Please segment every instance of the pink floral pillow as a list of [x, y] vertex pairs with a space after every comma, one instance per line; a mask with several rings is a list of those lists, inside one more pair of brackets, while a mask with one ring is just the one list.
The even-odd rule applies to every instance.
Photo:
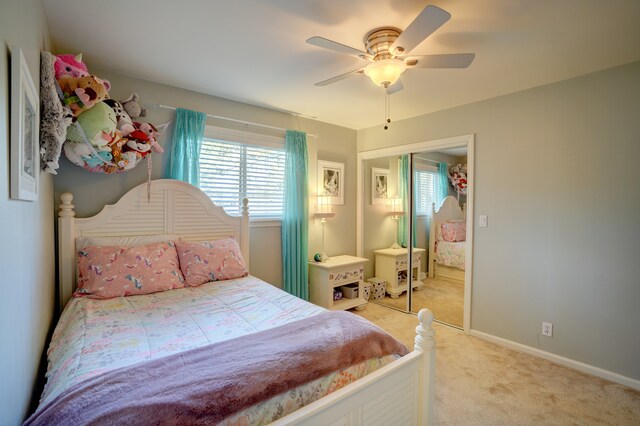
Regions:
[[466, 240], [466, 227], [465, 223], [460, 221], [454, 222], [445, 222], [441, 224], [441, 233], [443, 241], [452, 242], [458, 242]]
[[75, 297], [86, 297], [98, 299], [107, 299], [117, 297], [151, 293], [184, 287], [184, 279], [179, 267], [179, 262], [174, 242], [163, 242], [146, 245], [130, 247], [108, 246], [91, 246], [83, 248], [77, 251], [77, 257], [79, 273], [78, 288], [74, 294]]
[[176, 241], [176, 246], [180, 262], [180, 267], [184, 275], [187, 286], [198, 286], [207, 282], [237, 278], [249, 275], [239, 247], [236, 241], [230, 237], [218, 240], [206, 242], [192, 243], [181, 241]]

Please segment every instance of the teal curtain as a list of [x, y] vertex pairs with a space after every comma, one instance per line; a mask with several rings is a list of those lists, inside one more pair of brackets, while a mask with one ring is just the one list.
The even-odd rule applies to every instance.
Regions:
[[171, 155], [169, 159], [168, 178], [175, 179], [187, 182], [195, 186], [199, 186], [199, 177], [200, 173], [199, 164], [200, 151], [205, 128], [206, 114], [195, 111], [177, 108], [174, 126]]
[[[399, 174], [398, 197], [402, 199], [405, 215], [400, 217], [398, 223], [398, 234], [399, 244], [406, 248], [409, 243], [409, 236], [408, 232], [409, 224], [409, 201], [408, 197], [409, 187], [409, 155], [405, 154], [400, 157], [399, 164]], [[415, 248], [416, 234], [416, 226], [414, 225], [412, 233]], [[414, 224], [416, 223], [416, 219], [415, 208], [411, 213], [412, 219]]]
[[438, 162], [438, 175], [436, 191], [436, 205], [438, 209], [442, 204], [444, 200], [448, 195], [448, 173], [447, 164], [443, 162]]
[[284, 200], [282, 226], [282, 244], [283, 286], [285, 291], [304, 300], [309, 300], [308, 279], [308, 189], [307, 166], [308, 161], [307, 154], [306, 133], [297, 131], [287, 130], [285, 138], [285, 152]]

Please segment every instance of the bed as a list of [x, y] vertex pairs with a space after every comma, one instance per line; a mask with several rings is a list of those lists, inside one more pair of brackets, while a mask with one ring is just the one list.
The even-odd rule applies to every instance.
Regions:
[[443, 202], [440, 208], [437, 212], [434, 203], [432, 207], [432, 215], [430, 229], [429, 254], [429, 266], [428, 271], [429, 277], [442, 277], [459, 281], [464, 281], [465, 272], [466, 228], [466, 205], [461, 208], [456, 198], [448, 195]]
[[[186, 183], [172, 180], [157, 180], [152, 182], [148, 200], [146, 183], [134, 188], [113, 205], [106, 206], [96, 217], [75, 218], [72, 193], [62, 194], [58, 223], [58, 265], [60, 305], [65, 308], [55, 331], [48, 353], [47, 383], [38, 410], [26, 423], [37, 424], [52, 411], [69, 412], [74, 423], [82, 422], [83, 407], [89, 411], [97, 409], [87, 395], [95, 393], [100, 399], [113, 394], [114, 384], [123, 394], [103, 405], [134, 403], [126, 408], [137, 422], [144, 422], [146, 409], [159, 412], [171, 405], [183, 401], [178, 397], [183, 389], [202, 389], [223, 381], [223, 391], [206, 395], [225, 415], [215, 420], [220, 424], [431, 424], [433, 417], [435, 346], [431, 324], [433, 316], [427, 309], [420, 312], [414, 351], [400, 357], [397, 353], [367, 358], [331, 371], [315, 379], [296, 382], [286, 375], [295, 358], [305, 358], [294, 345], [315, 346], [317, 354], [330, 358], [333, 348], [322, 339], [336, 339], [336, 335], [349, 334], [360, 318], [348, 313], [329, 319], [341, 327], [339, 332], [321, 333], [330, 312], [294, 297], [250, 275], [239, 278], [148, 294], [102, 300], [71, 297], [77, 282], [76, 242], [80, 238], [174, 236], [184, 241], [206, 241], [229, 237], [235, 238], [249, 268], [249, 226], [248, 201], [244, 201], [241, 217], [230, 217], [198, 189]], [[258, 380], [245, 369], [244, 361], [251, 368], [272, 363], [281, 367], [277, 382], [267, 385], [281, 391], [248, 405], [243, 399], [253, 400], [249, 390]], [[279, 339], [295, 340], [292, 354], [280, 355]], [[171, 378], [171, 383], [160, 389], [149, 377]], [[240, 408], [226, 414], [229, 401], [242, 401]], [[194, 419], [187, 416], [167, 423], [195, 423]], [[189, 371], [197, 371], [195, 382], [188, 382]], [[139, 391], [135, 381], [142, 380], [146, 386]], [[289, 382], [294, 383], [292, 388], [280, 387]], [[133, 386], [140, 395], [128, 392]], [[201, 364], [189, 364], [193, 359]]]

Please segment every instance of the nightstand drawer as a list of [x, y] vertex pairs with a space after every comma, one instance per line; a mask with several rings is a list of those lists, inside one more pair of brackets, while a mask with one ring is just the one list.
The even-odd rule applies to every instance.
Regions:
[[360, 265], [356, 267], [351, 269], [346, 269], [342, 271], [330, 272], [329, 275], [329, 285], [333, 286], [345, 283], [363, 280], [363, 272], [364, 268]]
[[[396, 269], [398, 270], [402, 270], [407, 268], [407, 260], [406, 256], [396, 260]], [[413, 263], [414, 267], [421, 262], [421, 256], [422, 255], [418, 254], [413, 256]]]

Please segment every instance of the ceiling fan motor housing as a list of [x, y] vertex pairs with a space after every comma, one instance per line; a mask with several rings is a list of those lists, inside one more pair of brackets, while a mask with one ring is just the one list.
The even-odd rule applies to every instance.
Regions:
[[385, 27], [376, 29], [368, 33], [365, 37], [365, 45], [366, 51], [372, 55], [374, 61], [394, 58], [395, 56], [390, 53], [389, 49], [394, 42], [398, 38], [402, 31], [396, 28], [390, 27]]

